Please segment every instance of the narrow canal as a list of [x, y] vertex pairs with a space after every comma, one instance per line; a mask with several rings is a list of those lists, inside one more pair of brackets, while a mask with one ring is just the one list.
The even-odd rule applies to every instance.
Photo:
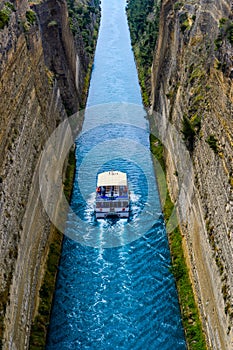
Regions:
[[[170, 263], [170, 255], [153, 168], [153, 163], [149, 148], [149, 125], [143, 108], [135, 63], [131, 46], [125, 10], [126, 0], [101, 0], [102, 16], [82, 134], [76, 141], [76, 154], [77, 166], [71, 205], [78, 218], [77, 222], [73, 220], [73, 215], [68, 215], [66, 235], [64, 241], [57, 282], [46, 350], [87, 349], [99, 350], [116, 349], [132, 349], [179, 350], [186, 349], [174, 279], [169, 269]], [[94, 215], [95, 184], [97, 173], [113, 169], [127, 172], [131, 194], [131, 212], [129, 222], [122, 220], [104, 220], [96, 223]]]

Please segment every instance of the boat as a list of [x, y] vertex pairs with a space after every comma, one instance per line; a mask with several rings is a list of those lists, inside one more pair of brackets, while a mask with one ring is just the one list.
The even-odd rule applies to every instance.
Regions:
[[119, 171], [115, 171], [111, 170], [103, 173], [99, 173], [97, 179], [96, 196], [95, 211], [96, 219], [103, 219], [112, 216], [120, 218], [129, 218], [129, 207], [130, 199], [129, 195], [128, 186], [127, 174]]

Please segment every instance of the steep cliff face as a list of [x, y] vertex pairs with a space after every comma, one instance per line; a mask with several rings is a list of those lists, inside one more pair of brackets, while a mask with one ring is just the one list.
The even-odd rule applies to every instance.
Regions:
[[143, 101], [145, 106], [149, 106], [149, 97], [151, 93], [151, 79], [150, 70], [152, 63], [154, 50], [158, 35], [159, 19], [159, 15], [161, 3], [161, 0], [127, 0], [127, 14], [131, 38], [131, 43], [133, 48], [138, 70], [139, 82], [140, 83]]
[[[87, 70], [87, 62], [88, 60], [84, 52], [81, 62], [81, 67], [76, 67], [76, 61], [80, 60], [76, 49], [74, 39], [69, 26], [68, 11], [66, 1], [48, 0], [50, 1], [44, 1], [33, 7], [38, 15], [42, 35], [42, 39], [45, 62], [46, 66], [53, 72], [54, 76], [57, 79], [59, 90], [60, 88], [62, 100], [64, 101], [71, 114], [77, 111], [77, 101], [81, 103], [81, 96], [80, 92], [82, 88], [83, 80]], [[76, 75], [79, 71], [81, 74], [81, 78], [76, 80]]]
[[[67, 1], [47, 0], [33, 6], [39, 18], [40, 27], [42, 34], [42, 39], [45, 61], [46, 66], [53, 72], [57, 80], [61, 92], [61, 96], [64, 103], [69, 114], [74, 114], [77, 110], [77, 101], [80, 106], [83, 101], [83, 97], [81, 92], [83, 88], [83, 84], [87, 71], [91, 56], [94, 52], [94, 43], [93, 36], [96, 35], [95, 29], [99, 18], [99, 12], [98, 1], [92, 6], [87, 5], [92, 3], [92, 1], [76, 2], [72, 0]], [[92, 52], [87, 51], [87, 44], [84, 40], [84, 35], [88, 32], [88, 42], [92, 47]], [[67, 4], [73, 8], [69, 18]], [[83, 23], [82, 12], [85, 11], [86, 23]], [[88, 8], [95, 9], [88, 13]], [[77, 16], [81, 22], [77, 22]], [[79, 28], [82, 23], [83, 28]], [[76, 14], [78, 10], [81, 12]]]
[[31, 9], [27, 0], [11, 2], [2, 1], [0, 5], [0, 151], [0, 257], [0, 337], [3, 349], [27, 349], [32, 318], [34, 313], [36, 296], [38, 292], [49, 240], [53, 230], [41, 202], [38, 180], [38, 168], [43, 147], [49, 136], [59, 123], [67, 117], [65, 107], [70, 106], [69, 113], [77, 110], [81, 101], [84, 78], [87, 72], [88, 60], [82, 48], [82, 42], [78, 50], [69, 27], [68, 11], [65, 1], [42, 1]]
[[[210, 349], [233, 349], [233, 222], [233, 161], [233, 121], [232, 117], [233, 103], [233, 83], [232, 79], [233, 65], [233, 21], [233, 1], [202, 0], [182, 2], [167, 0], [162, 3], [159, 37], [152, 70], [152, 110], [159, 113], [157, 120], [160, 126], [162, 138], [166, 147], [167, 181], [175, 203], [178, 197], [183, 179], [188, 172], [190, 186], [182, 186], [187, 213], [180, 225], [184, 236], [184, 247], [208, 343]], [[184, 209], [180, 201], [177, 213], [182, 220]], [[187, 148], [182, 150], [179, 145], [182, 138]], [[178, 132], [178, 137], [170, 132], [174, 127]], [[191, 158], [192, 170], [189, 162]]]

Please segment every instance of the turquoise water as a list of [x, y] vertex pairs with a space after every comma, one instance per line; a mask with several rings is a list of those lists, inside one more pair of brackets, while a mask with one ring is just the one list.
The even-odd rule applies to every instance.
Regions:
[[[79, 220], [75, 220], [72, 214], [68, 215], [67, 226], [59, 269], [47, 344], [47, 350], [86, 349], [138, 349], [179, 350], [186, 349], [174, 279], [169, 269], [170, 263], [170, 255], [153, 168], [152, 159], [149, 148], [149, 126], [142, 103], [135, 64], [131, 47], [125, 12], [125, 0], [102, 0], [102, 17], [82, 134], [76, 141], [76, 154], [77, 166], [71, 205]], [[94, 215], [95, 181], [97, 173], [112, 169], [127, 172], [131, 197], [131, 209], [130, 220], [109, 220], [97, 222]]]

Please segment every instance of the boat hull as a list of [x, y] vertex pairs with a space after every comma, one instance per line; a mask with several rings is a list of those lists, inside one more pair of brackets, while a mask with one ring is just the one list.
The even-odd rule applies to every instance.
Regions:
[[122, 211], [97, 211], [95, 212], [96, 218], [97, 219], [104, 219], [108, 217], [113, 217], [124, 218], [128, 219], [129, 217], [129, 211], [127, 210], [128, 211], [124, 211], [120, 210]]

